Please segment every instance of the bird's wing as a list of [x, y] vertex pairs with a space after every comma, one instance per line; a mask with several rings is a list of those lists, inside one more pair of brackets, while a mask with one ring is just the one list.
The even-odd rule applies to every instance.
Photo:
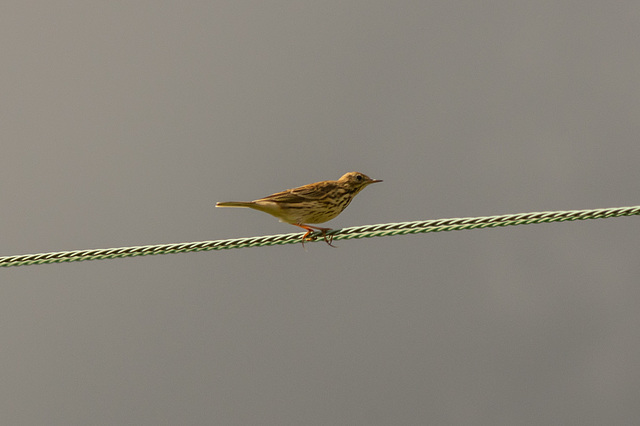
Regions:
[[335, 186], [335, 182], [319, 182], [292, 189], [290, 189], [276, 193], [255, 201], [271, 201], [281, 203], [296, 203], [311, 200], [316, 200], [324, 198], [331, 190]]

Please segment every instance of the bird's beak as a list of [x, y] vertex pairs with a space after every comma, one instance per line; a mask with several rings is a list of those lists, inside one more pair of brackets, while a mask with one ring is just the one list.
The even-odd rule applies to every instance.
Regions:
[[370, 183], [374, 183], [383, 182], [383, 180], [373, 179], [371, 179]]

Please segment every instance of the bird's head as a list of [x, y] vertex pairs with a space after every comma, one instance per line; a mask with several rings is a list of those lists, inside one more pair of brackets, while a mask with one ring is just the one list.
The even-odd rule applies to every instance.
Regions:
[[338, 181], [342, 185], [356, 192], [356, 193], [360, 191], [370, 184], [380, 182], [383, 180], [372, 179], [362, 173], [358, 172], [349, 172], [342, 176]]

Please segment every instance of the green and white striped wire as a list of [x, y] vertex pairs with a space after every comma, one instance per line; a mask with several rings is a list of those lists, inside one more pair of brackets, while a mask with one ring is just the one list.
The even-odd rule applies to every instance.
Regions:
[[[327, 232], [335, 241], [340, 240], [435, 232], [532, 224], [640, 215], [640, 206], [564, 211], [537, 212], [481, 217], [453, 218], [408, 222], [378, 224], [338, 229]], [[114, 248], [55, 252], [0, 257], [0, 267], [4, 267], [107, 259], [140, 256], [252, 247], [259, 247], [300, 243], [302, 234], [298, 233], [285, 234], [234, 239]], [[314, 237], [320, 237], [317, 232]], [[321, 237], [316, 241], [323, 241]]]

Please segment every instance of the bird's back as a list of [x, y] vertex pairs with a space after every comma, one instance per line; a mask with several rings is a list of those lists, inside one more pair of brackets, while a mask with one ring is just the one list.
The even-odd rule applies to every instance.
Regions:
[[337, 181], [326, 181], [322, 182], [314, 183], [272, 194], [266, 197], [253, 201], [255, 202], [268, 201], [280, 203], [298, 203], [308, 201], [317, 201], [327, 199], [339, 186]]

